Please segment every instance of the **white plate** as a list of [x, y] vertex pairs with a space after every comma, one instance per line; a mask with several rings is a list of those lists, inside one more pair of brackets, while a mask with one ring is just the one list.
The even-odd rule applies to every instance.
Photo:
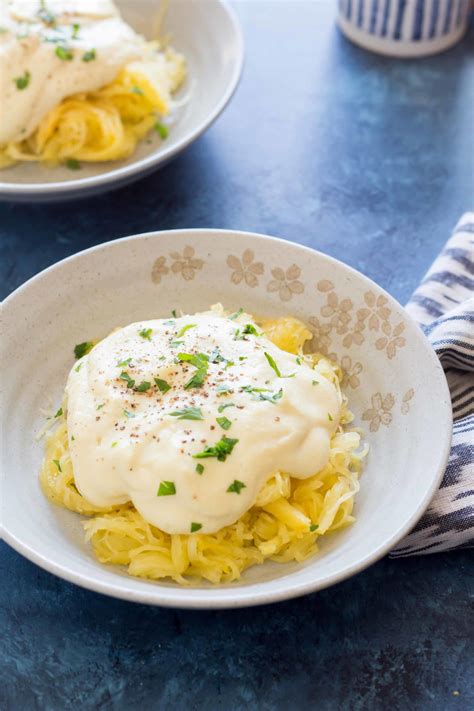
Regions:
[[[431, 346], [403, 308], [373, 282], [340, 262], [299, 245], [254, 234], [214, 230], [181, 230], [146, 234], [107, 243], [68, 258], [36, 276], [11, 295], [4, 304], [3, 352], [0, 356], [4, 374], [3, 522], [6, 541], [22, 554], [49, 571], [85, 587], [125, 599], [161, 605], [198, 608], [229, 607], [268, 603], [324, 588], [358, 572], [388, 552], [414, 526], [434, 494], [447, 461], [451, 434], [451, 404], [444, 374]], [[218, 301], [231, 309], [240, 308], [263, 315], [293, 314], [311, 325], [321, 350], [336, 354], [348, 371], [344, 381], [357, 422], [364, 427], [371, 449], [355, 505], [356, 524], [321, 541], [321, 552], [301, 564], [266, 563], [247, 570], [238, 584], [183, 588], [171, 582], [155, 582], [132, 578], [122, 568], [100, 565], [85, 544], [80, 516], [52, 505], [42, 494], [37, 480], [44, 446], [34, 440], [44, 421], [39, 409], [48, 404], [58, 408], [77, 342], [102, 338], [115, 327], [139, 320], [168, 316], [173, 308], [192, 313]]]
[[[177, 94], [177, 98], [190, 97], [176, 113], [176, 122], [170, 129], [168, 138], [162, 142], [157, 135], [151, 135], [141, 142], [128, 160], [96, 164], [82, 163], [81, 171], [72, 171], [62, 166], [51, 168], [31, 163], [21, 164], [0, 172], [0, 199], [31, 202], [74, 198], [102, 192], [131, 182], [165, 164], [199, 137], [219, 115], [231, 98], [238, 84], [243, 64], [243, 42], [239, 26], [233, 13], [226, 3], [219, 0], [194, 1], [184, 0], [170, 0], [163, 33], [171, 35], [173, 46], [187, 57], [188, 65], [188, 76], [185, 84]], [[153, 22], [160, 4], [159, 0], [116, 0], [116, 4], [132, 27], [149, 38], [153, 39]]]

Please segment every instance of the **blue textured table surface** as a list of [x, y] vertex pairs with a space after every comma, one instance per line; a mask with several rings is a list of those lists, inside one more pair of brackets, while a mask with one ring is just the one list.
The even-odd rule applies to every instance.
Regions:
[[[309, 245], [346, 261], [374, 279], [400, 300], [405, 301], [443, 244], [461, 213], [471, 207], [474, 192], [472, 123], [474, 96], [474, 27], [461, 45], [441, 56], [418, 61], [394, 61], [370, 55], [347, 43], [334, 28], [332, 2], [240, 2], [236, 6], [246, 38], [247, 60], [243, 81], [230, 107], [205, 136], [165, 169], [125, 189], [83, 202], [44, 206], [0, 205], [2, 297], [54, 261], [103, 241], [148, 230], [198, 226], [226, 227], [265, 232]], [[350, 580], [324, 592], [278, 605], [239, 611], [183, 612], [129, 604], [88, 592], [47, 574], [0, 543], [0, 707], [6, 711], [81, 709], [304, 709], [473, 709], [472, 655], [472, 561], [468, 551], [393, 561], [387, 558]]]

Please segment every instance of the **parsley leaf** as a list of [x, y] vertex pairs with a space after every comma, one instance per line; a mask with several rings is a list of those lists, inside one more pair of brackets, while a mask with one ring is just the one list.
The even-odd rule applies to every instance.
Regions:
[[265, 357], [269, 364], [272, 369], [273, 369], [277, 376], [281, 378], [281, 373], [275, 361], [269, 353], [265, 352], [264, 353]]
[[25, 71], [25, 73], [23, 76], [13, 79], [14, 83], [15, 83], [18, 90], [24, 90], [28, 86], [30, 81], [31, 75], [29, 71]]
[[131, 89], [132, 93], [133, 93], [140, 96], [144, 96], [144, 90], [137, 86], [135, 86]]
[[242, 482], [238, 480], [234, 480], [234, 482], [228, 487], [226, 491], [232, 493], [240, 494], [241, 489], [246, 488], [246, 485]]
[[66, 167], [71, 170], [80, 170], [81, 166], [78, 160], [73, 158], [67, 158], [65, 162]]
[[93, 347], [93, 342], [82, 342], [84, 343], [77, 344], [74, 348], [74, 354], [76, 359], [82, 358], [85, 354], [89, 353]]
[[131, 378], [129, 374], [125, 371], [121, 371], [123, 372], [119, 375], [120, 379], [126, 382], [128, 388], [133, 388], [135, 384], [135, 380]]
[[319, 385], [319, 381], [315, 380], [313, 380], [312, 383], [313, 386], [318, 385]]
[[232, 425], [232, 423], [227, 417], [223, 416], [221, 417], [217, 417], [216, 420], [218, 424], [223, 428], [221, 429], [228, 430]]
[[157, 496], [167, 496], [176, 494], [176, 488], [174, 482], [168, 481], [161, 481], [157, 492]]
[[198, 463], [195, 468], [196, 472], [200, 475], [203, 473], [205, 468], [204, 467], [201, 463]]
[[191, 378], [185, 385], [185, 389], [196, 388], [201, 387], [207, 374], [209, 361], [209, 357], [202, 353], [195, 354], [179, 353], [177, 357], [179, 362], [188, 362], [197, 368], [197, 370]]
[[60, 45], [61, 46], [56, 47], [55, 53], [58, 58], [63, 61], [69, 61], [73, 60], [73, 54], [70, 50], [65, 47]]
[[62, 472], [61, 464], [60, 464], [59, 460], [54, 459], [53, 462], [56, 466], [59, 472]]
[[190, 530], [192, 534], [193, 533], [198, 531], [202, 528], [202, 524], [195, 522], [193, 522], [192, 521]]
[[135, 414], [131, 412], [124, 409], [123, 412], [124, 415], [128, 418], [135, 418], [136, 416]]
[[328, 415], [328, 419], [329, 421], [333, 421], [333, 418], [331, 414], [329, 412]]
[[63, 415], [63, 410], [61, 406], [57, 411], [54, 417], [57, 418]]
[[142, 338], [150, 341], [151, 340], [151, 336], [153, 332], [154, 331], [150, 328], [146, 329], [141, 329], [143, 330], [139, 331], [139, 334]]
[[243, 312], [243, 308], [239, 308], [238, 311], [235, 312], [230, 316], [229, 317], [230, 320], [236, 320]]
[[163, 394], [167, 392], [171, 389], [171, 387], [165, 380], [158, 378], [154, 377], [154, 381], [159, 389]]
[[78, 23], [73, 23], [72, 28], [72, 37], [73, 39], [77, 39], [78, 37], [78, 33], [80, 29], [80, 24]]
[[246, 324], [242, 330], [238, 329], [235, 332], [234, 336], [234, 340], [242, 340], [245, 335], [251, 335], [258, 336], [260, 335], [253, 324]]
[[164, 140], [168, 137], [169, 133], [169, 131], [168, 127], [164, 124], [160, 122], [156, 122], [154, 126], [155, 131], [159, 134], [161, 139]]
[[200, 408], [191, 407], [169, 412], [170, 416], [176, 417], [181, 420], [187, 419], [188, 420], [202, 420], [203, 418], [202, 412]]
[[319, 527], [317, 524], [311, 524], [309, 528], [310, 532], [312, 532], [316, 531]]
[[251, 386], [244, 386], [243, 389], [246, 392], [253, 394], [253, 399], [256, 400], [267, 401], [276, 404], [276, 402], [282, 398], [283, 394], [283, 390], [281, 389], [277, 392], [273, 392], [269, 390], [263, 389], [255, 388]]
[[221, 413], [227, 408], [230, 407], [235, 407], [235, 404], [231, 402], [231, 403], [224, 404], [219, 406], [218, 408], [218, 412]]
[[225, 461], [227, 456], [231, 454], [235, 446], [240, 440], [228, 438], [225, 436], [214, 445], [212, 446], [208, 446], [201, 452], [193, 455], [193, 458], [203, 458], [216, 457], [220, 461]]
[[117, 363], [117, 367], [125, 367], [131, 363], [132, 359], [132, 357], [130, 357], [126, 359]]
[[135, 391], [140, 392], [145, 392], [151, 388], [151, 383], [148, 381], [142, 381], [135, 389]]
[[92, 61], [96, 59], [96, 51], [95, 49], [91, 49], [83, 54], [82, 59], [83, 62], [87, 62]]
[[198, 325], [196, 324], [188, 324], [184, 326], [183, 327], [179, 332], [178, 331], [177, 338], [180, 338], [189, 330], [196, 327]]

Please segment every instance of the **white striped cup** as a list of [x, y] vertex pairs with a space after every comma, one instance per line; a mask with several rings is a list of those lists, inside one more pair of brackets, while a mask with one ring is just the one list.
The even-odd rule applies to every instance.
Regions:
[[441, 52], [451, 47], [461, 39], [467, 28], [471, 6], [470, 0], [339, 0], [339, 27], [347, 37], [355, 43], [369, 50], [382, 54], [400, 57], [417, 57]]

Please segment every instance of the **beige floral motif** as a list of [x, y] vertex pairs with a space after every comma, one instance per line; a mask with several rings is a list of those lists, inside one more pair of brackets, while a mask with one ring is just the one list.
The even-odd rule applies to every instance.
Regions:
[[409, 412], [411, 401], [415, 393], [414, 388], [410, 388], [405, 394], [402, 399], [402, 401], [401, 410], [402, 414], [406, 414]]
[[395, 403], [395, 397], [390, 393], [383, 397], [380, 392], [378, 392], [372, 396], [371, 401], [372, 407], [366, 410], [362, 415], [362, 419], [370, 422], [369, 428], [371, 432], [377, 432], [381, 424], [387, 426], [391, 423], [392, 419], [391, 411]]
[[346, 334], [343, 340], [343, 347], [350, 348], [353, 344], [361, 346], [365, 339], [364, 332], [365, 328], [365, 324], [362, 320], [357, 319], [352, 331]]
[[151, 277], [153, 282], [159, 284], [161, 281], [162, 277], [166, 276], [169, 272], [169, 268], [166, 265], [166, 257], [160, 255], [155, 261], [152, 268], [152, 272]]
[[388, 320], [391, 310], [385, 305], [388, 303], [388, 299], [382, 295], [377, 296], [372, 292], [366, 292], [364, 295], [365, 307], [357, 311], [357, 320], [365, 322], [368, 318], [368, 325], [370, 330], [374, 331], [378, 331], [381, 325]]
[[294, 294], [300, 294], [304, 292], [304, 286], [302, 282], [298, 280], [302, 270], [295, 264], [294, 264], [285, 271], [280, 268], [274, 268], [271, 272], [274, 279], [267, 284], [267, 292], [278, 292], [279, 296], [282, 301], [288, 301], [292, 298]]
[[170, 253], [170, 257], [174, 260], [171, 269], [174, 273], [179, 274], [187, 281], [192, 280], [195, 276], [195, 271], [202, 269], [204, 262], [200, 259], [195, 257], [195, 250], [190, 246], [186, 246], [183, 251], [182, 255], [177, 252]]
[[404, 330], [405, 326], [403, 322], [400, 322], [394, 329], [389, 322], [384, 322], [382, 325], [382, 330], [385, 335], [376, 340], [375, 345], [378, 350], [385, 350], [389, 359], [393, 359], [395, 357], [397, 348], [405, 346], [406, 342], [405, 338], [401, 335]]
[[332, 291], [327, 295], [327, 301], [326, 305], [322, 306], [320, 312], [322, 316], [329, 318], [332, 325], [340, 336], [341, 335], [347, 333], [349, 324], [352, 318], [350, 312], [353, 307], [353, 303], [351, 299], [347, 298], [340, 300], [336, 293]]
[[340, 364], [343, 371], [343, 377], [341, 383], [343, 388], [349, 386], [353, 389], [357, 389], [360, 385], [360, 381], [358, 377], [361, 372], [362, 372], [363, 368], [362, 364], [359, 362], [355, 362], [353, 365], [350, 356], [344, 356], [341, 360]]
[[254, 262], [254, 252], [247, 248], [243, 253], [241, 259], [239, 259], [233, 255], [229, 255], [227, 258], [227, 264], [233, 271], [231, 275], [231, 280], [235, 285], [240, 284], [243, 279], [248, 287], [255, 288], [258, 284], [258, 280], [257, 276], [263, 274], [264, 270], [263, 262]]
[[334, 285], [331, 281], [327, 280], [321, 280], [316, 284], [318, 291], [325, 293], [333, 290], [334, 289]]
[[313, 334], [313, 338], [310, 345], [311, 350], [327, 356], [331, 345], [331, 339], [330, 335], [333, 327], [331, 323], [321, 323], [317, 317], [311, 317], [308, 321]]

